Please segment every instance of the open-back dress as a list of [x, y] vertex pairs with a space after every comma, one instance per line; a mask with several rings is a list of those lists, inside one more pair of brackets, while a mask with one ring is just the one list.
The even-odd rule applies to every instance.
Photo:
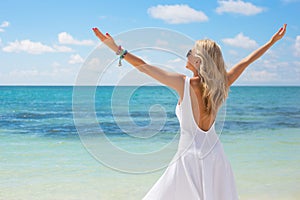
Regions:
[[176, 105], [176, 115], [180, 124], [180, 137], [178, 145], [178, 149], [174, 157], [163, 174], [148, 192], [142, 200], [237, 200], [238, 198], [234, 175], [230, 163], [225, 154], [223, 147], [215, 130], [215, 121], [208, 131], [204, 131], [200, 129], [194, 119], [192, 108], [190, 93], [190, 78], [186, 76], [184, 90], [184, 95], [181, 103]]

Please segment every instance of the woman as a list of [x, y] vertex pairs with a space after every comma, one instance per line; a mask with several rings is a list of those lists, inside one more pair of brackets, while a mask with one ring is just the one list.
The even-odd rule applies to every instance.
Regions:
[[219, 46], [214, 42], [210, 40], [197, 40], [192, 50], [188, 50], [186, 68], [192, 71], [194, 76], [190, 78], [182, 74], [169, 72], [148, 64], [138, 57], [116, 45], [113, 39], [107, 32], [105, 35], [96, 28], [92, 28], [94, 32], [99, 39], [120, 56], [120, 60], [124, 59], [140, 71], [152, 77], [165, 85], [169, 86], [177, 92], [180, 98], [176, 108], [176, 114], [179, 120], [181, 130], [177, 153], [173, 160], [164, 173], [146, 195], [143, 199], [146, 200], [233, 200], [238, 199], [234, 177], [231, 166], [224, 152], [222, 145], [218, 139], [214, 128], [214, 124], [218, 110], [226, 98], [228, 93], [229, 88], [249, 65], [260, 57], [274, 44], [283, 37], [286, 31], [286, 24], [270, 38], [272, 39], [242, 60], [227, 72], [225, 66], [222, 54]]

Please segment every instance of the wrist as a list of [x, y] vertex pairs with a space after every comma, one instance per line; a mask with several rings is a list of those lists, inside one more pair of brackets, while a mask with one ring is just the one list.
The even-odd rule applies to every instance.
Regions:
[[274, 45], [276, 42], [277, 41], [273, 38], [271, 38], [268, 43], [270, 46]]
[[119, 47], [116, 45], [114, 45], [114, 46], [110, 48], [116, 53], [118, 51]]

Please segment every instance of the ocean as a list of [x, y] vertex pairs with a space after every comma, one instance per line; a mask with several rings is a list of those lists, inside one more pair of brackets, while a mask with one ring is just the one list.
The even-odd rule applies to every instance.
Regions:
[[[127, 173], [112, 166], [105, 165], [91, 153], [78, 133], [73, 102], [74, 88], [70, 86], [0, 86], [0, 200], [75, 199], [108, 199], [141, 199], [162, 174], [165, 168], [146, 173]], [[220, 139], [233, 169], [237, 185], [240, 200], [260, 199], [264, 200], [275, 199], [295, 200], [300, 198], [300, 87], [286, 86], [232, 86], [224, 108], [226, 114], [223, 119], [224, 123], [220, 130]], [[95, 89], [92, 103], [95, 110], [95, 115], [93, 121], [98, 121], [97, 125], [112, 145], [132, 153], [143, 153], [152, 152], [163, 147], [171, 142], [180, 130], [175, 111], [178, 96], [172, 90], [162, 86], [144, 86], [140, 87], [126, 86], [102, 86]], [[99, 147], [101, 155], [105, 155], [114, 160], [117, 155], [108, 155], [110, 151]], [[137, 140], [127, 135], [138, 136]], [[162, 162], [159, 156], [155, 162]], [[90, 116], [86, 117], [87, 122]]]

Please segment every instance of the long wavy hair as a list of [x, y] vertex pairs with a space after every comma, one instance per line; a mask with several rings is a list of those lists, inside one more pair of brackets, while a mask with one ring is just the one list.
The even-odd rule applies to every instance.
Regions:
[[200, 58], [200, 64], [197, 69], [198, 75], [201, 79], [203, 87], [203, 100], [206, 110], [208, 114], [216, 114], [219, 108], [228, 96], [228, 92], [226, 67], [224, 61], [221, 50], [218, 44], [213, 41], [208, 39], [203, 39], [205, 40], [200, 40], [196, 41], [194, 48], [195, 57]]

